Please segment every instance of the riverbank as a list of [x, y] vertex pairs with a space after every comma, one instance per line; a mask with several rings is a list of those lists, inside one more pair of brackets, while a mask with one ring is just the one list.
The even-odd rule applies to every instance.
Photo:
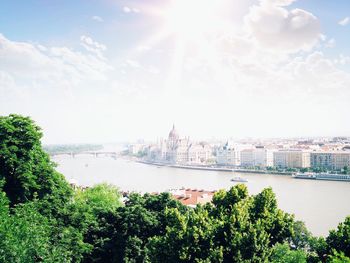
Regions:
[[215, 166], [205, 166], [185, 165], [179, 165], [166, 163], [152, 162], [141, 160], [136, 160], [136, 162], [146, 164], [148, 165], [163, 166], [174, 168], [185, 169], [194, 170], [211, 171], [232, 172], [244, 173], [265, 174], [284, 175], [291, 176], [295, 174], [292, 172], [283, 172], [259, 170], [245, 169], [234, 168]]

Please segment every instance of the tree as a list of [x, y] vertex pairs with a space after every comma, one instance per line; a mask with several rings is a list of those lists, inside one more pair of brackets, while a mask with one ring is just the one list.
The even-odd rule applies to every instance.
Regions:
[[9, 199], [11, 208], [16, 204], [33, 200], [35, 194], [39, 200], [46, 198], [51, 202], [51, 207], [55, 205], [61, 205], [71, 197], [71, 189], [63, 176], [54, 170], [54, 165], [50, 160], [48, 155], [43, 151], [40, 140], [42, 136], [41, 130], [30, 118], [17, 115], [8, 115], [10, 116], [0, 117], [0, 180], [4, 180], [4, 184], [3, 189]]
[[[45, 248], [40, 242], [52, 243], [52, 251], [57, 251], [53, 248], [60, 248], [59, 256], [64, 262], [79, 261], [84, 253], [89, 250], [89, 246], [83, 242], [83, 233], [78, 229], [72, 226], [72, 222], [67, 219], [67, 208], [71, 201], [73, 191], [62, 175], [55, 171], [55, 165], [50, 160], [49, 156], [43, 151], [40, 140], [42, 136], [41, 130], [30, 118], [17, 115], [8, 115], [10, 116], [0, 117], [0, 180], [3, 186], [3, 190], [6, 195], [10, 209], [10, 213], [14, 213], [7, 222], [11, 223], [5, 227], [10, 228], [9, 233], [15, 233], [19, 244], [23, 241], [24, 246], [17, 246], [25, 251], [24, 247], [33, 247], [32, 251], [40, 250], [40, 247]], [[41, 252], [34, 252], [27, 257], [29, 259], [22, 262], [31, 262], [29, 258], [37, 254], [41, 257]], [[20, 237], [22, 232], [28, 235], [28, 242], [25, 241], [27, 236]], [[12, 232], [22, 228], [21, 232]], [[26, 217], [26, 221], [21, 219]]]
[[111, 211], [115, 210], [122, 205], [121, 200], [121, 194], [117, 188], [111, 185], [105, 184], [98, 184], [93, 187], [83, 190], [78, 189], [75, 193], [74, 202], [81, 205], [85, 205], [90, 211], [94, 216], [101, 212]]
[[209, 217], [209, 214], [204, 207], [199, 206], [194, 210], [189, 210], [183, 213], [182, 213], [176, 208], [166, 210], [166, 219], [168, 223], [165, 234], [161, 236], [156, 236], [151, 238], [147, 246], [148, 257], [151, 262], [205, 262], [223, 262], [223, 254], [222, 247], [218, 247], [214, 244], [216, 228], [218, 222], [214, 219]]
[[345, 256], [350, 257], [350, 216], [346, 218], [344, 222], [339, 224], [336, 230], [331, 230], [328, 237], [327, 236], [326, 240], [328, 247], [328, 254], [331, 254], [333, 249], [334, 250], [338, 252], [343, 252]]
[[271, 188], [266, 188], [260, 193], [254, 197], [253, 204], [251, 208], [252, 218], [253, 221], [261, 220], [266, 232], [269, 234], [270, 244], [273, 245], [277, 243], [282, 243], [290, 239], [293, 235], [293, 229], [294, 217], [284, 212], [277, 207], [277, 202], [276, 197]]
[[74, 216], [71, 220], [75, 223], [75, 227], [81, 229], [80, 231], [84, 234], [84, 241], [92, 246], [92, 251], [85, 253], [83, 261], [87, 262], [94, 261], [93, 259], [101, 257], [101, 247], [110, 240], [111, 233], [107, 233], [110, 229], [108, 222], [115, 217], [111, 217], [122, 204], [121, 201], [121, 196], [117, 188], [113, 186], [105, 184], [100, 184], [82, 191], [83, 190], [78, 190], [75, 195], [73, 206]]
[[35, 201], [19, 205], [13, 208], [9, 208], [9, 202], [4, 192], [0, 191], [0, 262], [37, 262], [41, 261], [46, 262], [70, 262], [70, 261], [62, 247], [54, 246], [51, 241], [51, 233], [52, 229], [47, 218], [46, 218], [37, 212]]
[[219, 190], [214, 196], [212, 202], [215, 206], [216, 208], [217, 209], [213, 211], [219, 212], [223, 212], [227, 213], [227, 212], [231, 211], [234, 205], [242, 200], [247, 199], [249, 196], [247, 187], [243, 184], [238, 184], [237, 186], [231, 187], [229, 191]]
[[307, 261], [307, 257], [306, 253], [302, 250], [291, 250], [287, 243], [283, 243], [285, 244], [279, 244], [279, 243], [274, 246], [272, 250], [272, 254], [269, 262], [274, 263], [306, 263]]
[[165, 211], [169, 208], [177, 208], [181, 211], [187, 210], [182, 204], [171, 198], [170, 194], [164, 193], [157, 195], [152, 195], [148, 194], [142, 195], [131, 192], [124, 206], [117, 207], [115, 210], [107, 210], [99, 212], [95, 226], [89, 228], [85, 240], [95, 246], [91, 254], [87, 254], [83, 261], [86, 262], [143, 262], [147, 257], [146, 245], [152, 237], [164, 235], [167, 225]]
[[293, 233], [289, 241], [289, 242], [294, 249], [310, 249], [310, 244], [312, 237], [312, 235], [305, 225], [305, 223], [301, 221], [296, 221], [294, 222], [293, 223]]
[[342, 253], [334, 252], [334, 254], [329, 257], [327, 261], [327, 263], [350, 263], [350, 258], [345, 256], [344, 253], [340, 252]]

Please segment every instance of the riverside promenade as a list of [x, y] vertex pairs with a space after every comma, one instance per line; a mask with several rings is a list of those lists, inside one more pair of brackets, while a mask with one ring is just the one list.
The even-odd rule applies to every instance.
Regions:
[[183, 165], [166, 163], [158, 162], [153, 162], [142, 160], [136, 160], [136, 162], [151, 165], [160, 166], [158, 167], [164, 166], [174, 168], [185, 169], [196, 170], [211, 171], [232, 172], [246, 173], [263, 174], [268, 174], [283, 175], [292, 176], [296, 173], [290, 172], [283, 172], [271, 171], [263, 170], [243, 169], [237, 168], [223, 167], [212, 165], [213, 166], [205, 165], [200, 166], [198, 165]]

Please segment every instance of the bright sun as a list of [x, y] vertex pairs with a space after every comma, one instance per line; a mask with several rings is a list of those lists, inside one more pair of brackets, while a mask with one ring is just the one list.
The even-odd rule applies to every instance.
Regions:
[[165, 20], [167, 29], [172, 32], [180, 36], [187, 38], [191, 37], [195, 37], [209, 30], [217, 19], [215, 16], [220, 0], [173, 0], [168, 8], [165, 10], [164, 15]]
[[141, 44], [144, 46], [153, 46], [161, 43], [164, 41], [171, 39], [172, 56], [169, 62], [169, 70], [165, 86], [170, 88], [177, 85], [182, 79], [182, 75], [188, 53], [192, 57], [198, 56], [209, 65], [214, 68], [219, 67], [217, 60], [218, 47], [214, 43], [217, 35], [221, 32], [229, 32], [232, 28], [232, 24], [230, 21], [228, 14], [230, 7], [239, 8], [234, 0], [164, 0], [164, 5], [154, 7], [144, 6], [145, 13], [157, 18], [159, 28], [147, 39]]

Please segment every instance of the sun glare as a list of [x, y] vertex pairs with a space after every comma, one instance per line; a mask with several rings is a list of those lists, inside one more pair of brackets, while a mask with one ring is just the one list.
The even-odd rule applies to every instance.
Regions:
[[187, 38], [190, 37], [194, 37], [200, 34], [204, 33], [212, 27], [215, 20], [214, 17], [216, 14], [215, 10], [217, 9], [219, 0], [173, 0], [170, 5], [166, 10], [164, 14], [165, 19], [168, 30], [176, 34]]

